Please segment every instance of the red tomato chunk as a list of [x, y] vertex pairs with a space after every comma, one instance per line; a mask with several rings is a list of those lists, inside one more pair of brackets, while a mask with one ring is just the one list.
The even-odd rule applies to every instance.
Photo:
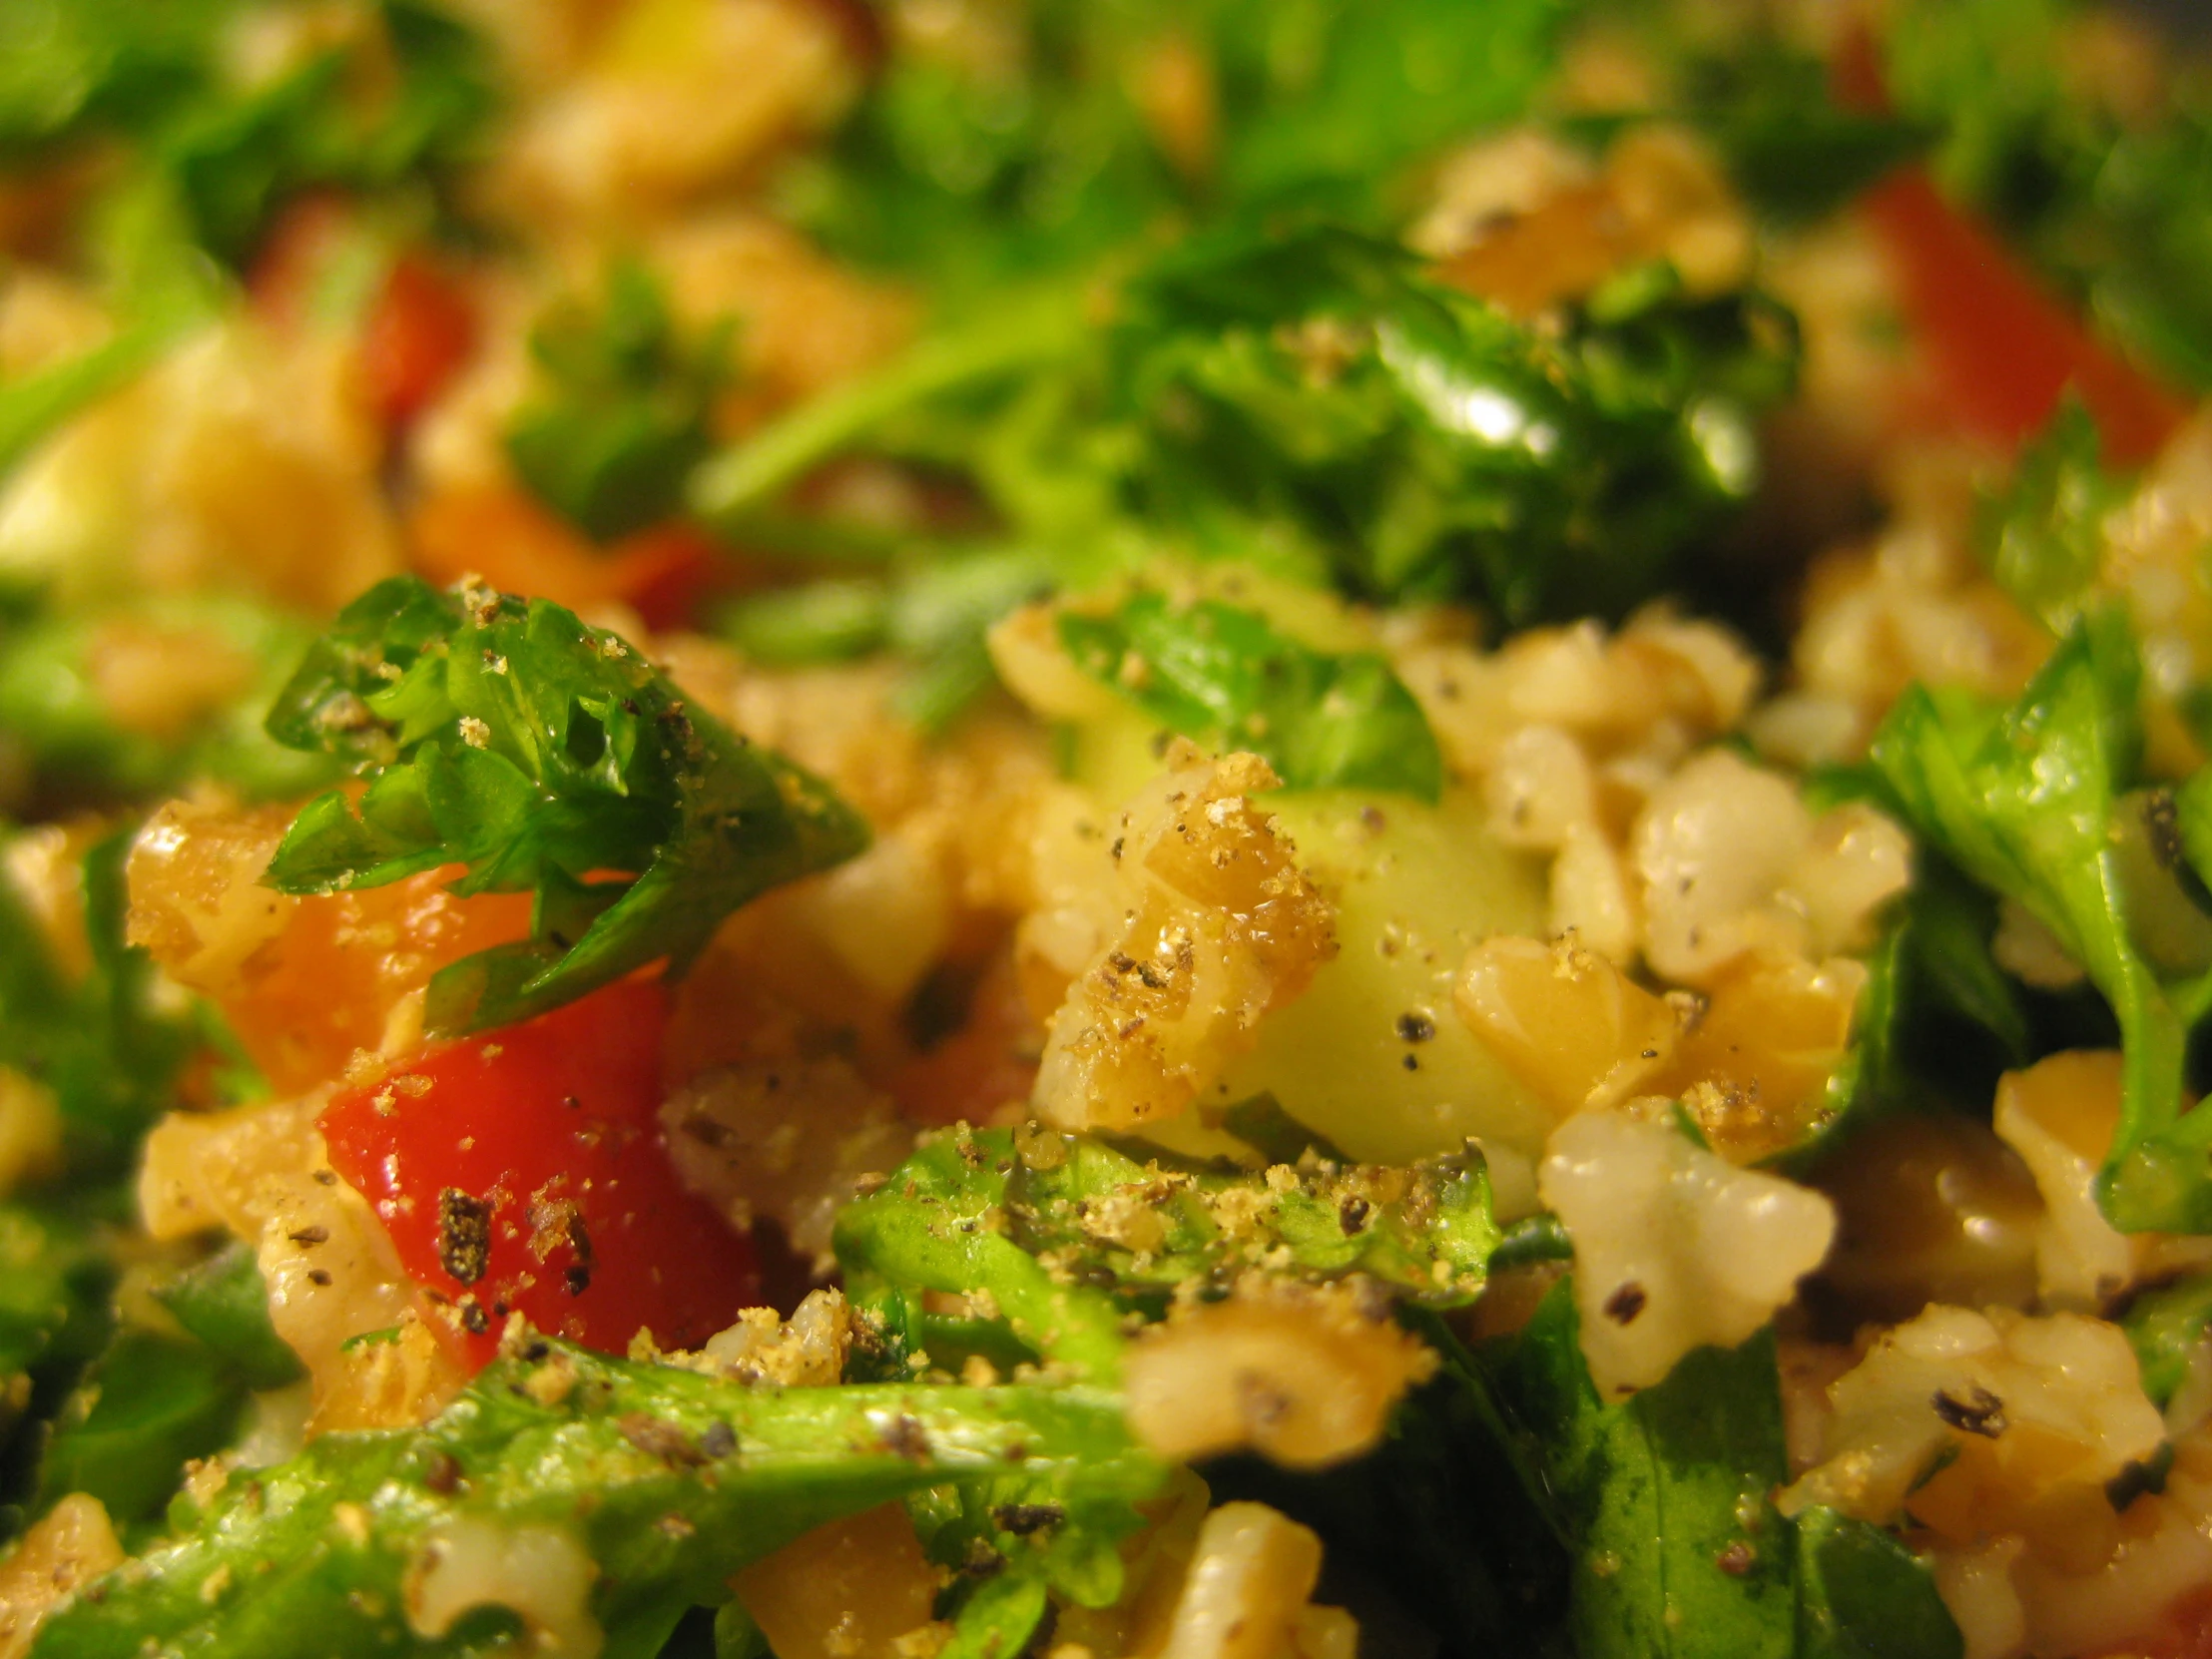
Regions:
[[429, 1048], [373, 1086], [338, 1095], [320, 1119], [334, 1168], [376, 1207], [408, 1272], [452, 1306], [472, 1361], [489, 1360], [508, 1314], [520, 1312], [539, 1329], [620, 1354], [642, 1327], [664, 1348], [695, 1347], [759, 1299], [753, 1243], [675, 1181], [656, 1113], [662, 1098], [660, 1051], [668, 1000], [657, 981], [620, 983], [530, 1022]]
[[422, 256], [411, 252], [400, 255], [363, 319], [361, 340], [363, 389], [373, 414], [388, 428], [404, 427], [430, 406], [468, 360], [475, 343], [475, 316], [464, 291]]

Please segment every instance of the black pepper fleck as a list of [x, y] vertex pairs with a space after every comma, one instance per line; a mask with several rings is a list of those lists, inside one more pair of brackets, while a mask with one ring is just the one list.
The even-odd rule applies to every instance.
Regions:
[[452, 1278], [465, 1286], [481, 1280], [488, 1266], [491, 1214], [488, 1203], [457, 1188], [447, 1187], [439, 1193], [437, 1251], [440, 1266]]
[[881, 1443], [885, 1450], [916, 1463], [926, 1463], [930, 1456], [930, 1446], [927, 1434], [920, 1421], [909, 1414], [900, 1413], [882, 1430]]
[[1647, 1294], [1640, 1284], [1632, 1281], [1623, 1284], [1615, 1290], [1602, 1306], [1602, 1310], [1608, 1318], [1623, 1326], [1630, 1324], [1645, 1310], [1648, 1300]]
[[707, 1460], [706, 1452], [677, 1425], [643, 1412], [632, 1412], [621, 1415], [616, 1425], [623, 1437], [639, 1450], [672, 1466], [695, 1466]]
[[1938, 1389], [1932, 1397], [1932, 1406], [1944, 1422], [1957, 1430], [1993, 1439], [1999, 1437], [2007, 1427], [2001, 1399], [1985, 1388], [1974, 1386], [1962, 1397], [1947, 1390]]
[[2122, 1512], [2141, 1496], [2163, 1493], [2174, 1459], [2173, 1445], [2166, 1441], [2148, 1458], [2128, 1461], [2106, 1484], [2104, 1490], [2109, 1504], [2115, 1513]]
[[992, 1510], [992, 1517], [1001, 1529], [1019, 1536], [1027, 1536], [1065, 1520], [1065, 1511], [1060, 1505], [1049, 1503], [1007, 1503]]

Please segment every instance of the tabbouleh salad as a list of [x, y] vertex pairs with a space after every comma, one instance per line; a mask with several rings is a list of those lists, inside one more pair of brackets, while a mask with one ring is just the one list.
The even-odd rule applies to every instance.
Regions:
[[0, 1659], [541, 1654], [566, 1659], [2204, 1659], [2212, 1644], [2212, 69], [2129, 12], [2039, 0], [3, 0], [0, 34]]

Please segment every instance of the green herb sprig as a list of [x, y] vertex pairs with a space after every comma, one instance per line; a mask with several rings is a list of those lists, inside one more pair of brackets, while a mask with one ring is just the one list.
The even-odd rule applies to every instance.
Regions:
[[468, 866], [455, 892], [532, 891], [536, 899], [529, 940], [480, 952], [442, 969], [430, 982], [426, 1021], [434, 1032], [466, 1032], [537, 1015], [661, 957], [685, 967], [728, 913], [768, 888], [850, 857], [867, 844], [866, 825], [815, 777], [733, 734], [623, 640], [544, 600], [523, 600], [481, 589], [442, 593], [413, 577], [380, 582], [341, 613], [276, 700], [268, 728], [279, 744], [341, 756], [368, 782], [357, 797], [335, 790], [307, 804], [280, 842], [266, 878], [281, 891], [308, 894], [381, 884], [452, 862]]

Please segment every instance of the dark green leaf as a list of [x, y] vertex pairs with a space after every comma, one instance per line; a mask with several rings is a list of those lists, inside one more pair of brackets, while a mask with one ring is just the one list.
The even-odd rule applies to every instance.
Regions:
[[587, 1608], [618, 1653], [645, 1635], [657, 1646], [687, 1605], [724, 1603], [730, 1573], [817, 1525], [919, 1490], [989, 1485], [1017, 1465], [1023, 1479], [1050, 1485], [1073, 1525], [1118, 1534], [1163, 1471], [1130, 1443], [1114, 1397], [1076, 1386], [752, 1388], [676, 1369], [626, 1364], [554, 1343], [490, 1367], [453, 1405], [420, 1429], [324, 1434], [300, 1457], [230, 1484], [203, 1513], [181, 1505], [180, 1533], [55, 1616], [38, 1637], [39, 1659], [134, 1659], [149, 1641], [224, 1659], [351, 1659], [413, 1644], [403, 1583], [427, 1546], [456, 1525], [556, 1528], [583, 1548], [593, 1573]]
[[1988, 1035], [2008, 1065], [2023, 1066], [2035, 1057], [2035, 1044], [2019, 987], [1998, 965], [1991, 950], [1998, 918], [1988, 896], [1934, 856], [1924, 856], [1901, 921], [1911, 977], [1904, 1001], [1918, 1005], [1941, 1007]]
[[713, 1623], [713, 1659], [769, 1659], [770, 1651], [765, 1635], [740, 1602], [734, 1598], [715, 1612]]
[[455, 891], [530, 890], [538, 896], [532, 939], [472, 955], [441, 970], [430, 983], [428, 1017], [435, 1031], [473, 1030], [536, 1015], [663, 956], [683, 968], [729, 912], [767, 888], [850, 856], [866, 843], [866, 827], [817, 779], [734, 736], [620, 639], [543, 600], [521, 600], [480, 590], [442, 595], [415, 578], [391, 578], [357, 599], [314, 647], [272, 709], [268, 730], [281, 744], [344, 756], [372, 781], [358, 804], [334, 793], [306, 807], [281, 841], [267, 878], [282, 891], [319, 892], [378, 882], [450, 861], [469, 865]]
[[[1709, 136], [1750, 204], [1765, 218], [1783, 224], [1803, 224], [1831, 215], [1898, 165], [1926, 151], [1937, 134], [1931, 124], [1840, 109], [1833, 100], [1826, 58], [1783, 40], [1769, 28], [1749, 23], [1691, 48], [1680, 67], [1679, 118], [1699, 126]], [[1647, 36], [1648, 47], [1657, 58], [1680, 48], [1680, 32], [1659, 24]]]
[[751, 658], [770, 666], [789, 666], [848, 659], [874, 649], [885, 637], [888, 600], [881, 582], [858, 580], [833, 580], [759, 594], [734, 605], [724, 616], [720, 630]]
[[128, 1169], [141, 1134], [169, 1104], [178, 1072], [200, 1041], [198, 1020], [160, 1006], [150, 961], [143, 951], [124, 945], [123, 866], [133, 831], [126, 829], [97, 843], [84, 858], [82, 891], [93, 966], [82, 976], [73, 975], [55, 958], [41, 924], [10, 882], [0, 880], [0, 1061], [52, 1091], [61, 1116], [69, 1173], [80, 1180], [119, 1175]]
[[1025, 10], [1022, 50], [973, 64], [954, 53], [904, 50], [893, 57], [828, 153], [799, 157], [779, 180], [783, 209], [842, 257], [867, 265], [922, 271], [953, 305], [1018, 275], [1079, 266], [1132, 237], [1185, 200], [1186, 188], [1146, 132], [1125, 73], [1145, 36], [1148, 9], [1048, 1]]
[[[948, 307], [980, 313], [992, 285], [1013, 274], [1076, 270], [1164, 225], [1212, 213], [1295, 200], [1368, 210], [1377, 187], [1453, 141], [1519, 115], [1551, 64], [1550, 48], [1568, 9], [1556, 0], [1503, 0], [1473, 7], [1454, 0], [1130, 1], [1106, 6], [1042, 0], [1020, 14], [1021, 51], [982, 58], [924, 49], [895, 53], [829, 156], [799, 161], [782, 180], [786, 209], [846, 257], [923, 272]], [[1145, 98], [1177, 53], [1211, 84], [1211, 132], [1192, 140]]]
[[252, 1246], [236, 1240], [157, 1289], [154, 1294], [184, 1328], [251, 1388], [266, 1389], [285, 1385], [306, 1375], [296, 1356], [276, 1334], [270, 1320], [267, 1287]]
[[1047, 1612], [1047, 1580], [1038, 1572], [999, 1572], [979, 1583], [965, 1598], [954, 1617], [950, 1639], [940, 1651], [940, 1659], [1001, 1659], [1005, 1655], [1019, 1655]]
[[1678, 556], [1749, 495], [1758, 480], [1754, 417], [1791, 386], [1796, 335], [1789, 315], [1755, 292], [1692, 302], [1656, 268], [1559, 331], [1538, 331], [1423, 279], [1403, 251], [1337, 227], [1297, 221], [1197, 238], [1156, 259], [1127, 282], [1113, 326], [1083, 331], [1080, 309], [1063, 294], [1037, 297], [1035, 312], [923, 343], [904, 361], [767, 429], [702, 470], [694, 504], [731, 529], [814, 466], [855, 446], [967, 469], [1023, 547], [1045, 554], [1062, 586], [1075, 590], [1164, 548], [1198, 559], [1232, 559], [1376, 600], [1477, 598], [1515, 625], [1544, 616], [1623, 612], [1665, 587]]
[[809, 472], [877, 432], [885, 423], [942, 399], [967, 397], [1060, 360], [1079, 345], [1084, 322], [1079, 290], [1061, 282], [1001, 295], [986, 316], [924, 337], [879, 371], [820, 394], [698, 469], [689, 489], [690, 508], [701, 518], [742, 539], [757, 516]]
[[374, 9], [390, 51], [378, 64], [392, 79], [379, 96], [363, 100], [347, 82], [359, 69], [351, 48], [333, 48], [261, 85], [235, 86], [219, 52], [211, 50], [199, 69], [201, 83], [144, 133], [144, 163], [151, 186], [169, 195], [195, 244], [236, 269], [248, 262], [276, 211], [307, 190], [326, 189], [364, 194], [388, 193], [420, 182], [434, 186], [472, 151], [493, 101], [485, 53], [473, 35], [449, 15], [412, 0], [385, 0]]
[[2163, 1409], [2186, 1378], [2192, 1359], [2212, 1328], [2212, 1276], [2201, 1275], [2137, 1296], [2122, 1322], [2139, 1363], [2144, 1391]]
[[179, 0], [150, 8], [125, 0], [20, 0], [0, 12], [0, 153], [19, 158], [109, 124], [142, 131], [204, 86], [218, 28], [240, 9], [239, 0]]
[[1929, 1567], [1886, 1530], [1818, 1506], [1798, 1514], [1794, 1522], [1800, 1585], [1797, 1659], [1959, 1659], [1965, 1649], [1962, 1636], [1938, 1593]]
[[727, 374], [728, 329], [721, 329], [698, 341], [681, 340], [654, 276], [641, 265], [626, 260], [610, 268], [601, 304], [591, 308], [573, 300], [553, 310], [532, 338], [544, 385], [539, 397], [518, 409], [506, 432], [506, 449], [521, 479], [543, 500], [598, 541], [611, 541], [670, 518], [680, 512], [689, 475], [710, 450], [709, 421], [714, 399]]
[[244, 1400], [245, 1388], [223, 1360], [203, 1345], [127, 1330], [104, 1353], [54, 1425], [41, 1462], [41, 1502], [47, 1504], [72, 1491], [96, 1496], [118, 1522], [143, 1519], [158, 1513], [178, 1488], [186, 1460], [212, 1453], [228, 1441]]
[[109, 1229], [126, 1226], [132, 1213], [132, 1195], [119, 1189], [77, 1187], [65, 1201], [18, 1199], [0, 1207], [0, 1541], [33, 1516], [40, 1478], [39, 1461], [53, 1419], [68, 1400], [82, 1373], [110, 1342], [115, 1322], [110, 1293], [118, 1273], [106, 1244]]
[[1278, 631], [1259, 613], [1207, 598], [1180, 605], [1161, 592], [1145, 589], [1104, 614], [1071, 605], [1057, 616], [1060, 640], [1078, 667], [1178, 733], [1221, 749], [1250, 750], [1268, 760], [1288, 788], [1399, 791], [1433, 802], [1442, 788], [1442, 758], [1419, 707], [1380, 653], [1323, 654]]
[[2080, 155], [2083, 170], [2093, 166], [2093, 184], [2035, 238], [2044, 262], [2087, 289], [2092, 313], [2101, 325], [2171, 377], [2200, 390], [2212, 386], [2212, 222], [2206, 211], [2212, 195], [2212, 95], [2199, 78], [2189, 84], [2177, 109], [2145, 129], [2123, 128], [2102, 153]]
[[2212, 383], [2212, 83], [2192, 64], [2167, 79], [2157, 108], [2144, 111], [2098, 95], [2072, 73], [2080, 8], [2075, 0], [1951, 0], [1893, 28], [1885, 45], [1891, 86], [1902, 112], [1941, 135], [1934, 163], [1948, 192], [1987, 215], [2115, 340], [2171, 378], [2201, 389]]
[[2099, 436], [2094, 419], [2079, 401], [2068, 398], [2041, 437], [2021, 452], [2009, 488], [1985, 503], [1976, 529], [1980, 552], [1998, 586], [2056, 634], [2069, 629], [2093, 594], [2103, 554], [2102, 521], [2128, 494], [2128, 481], [2108, 475], [2101, 462]]
[[1272, 1094], [1262, 1094], [1229, 1106], [1222, 1112], [1221, 1127], [1256, 1151], [1268, 1164], [1298, 1165], [1307, 1155], [1340, 1163], [1352, 1162], [1332, 1142], [1291, 1117]]
[[[924, 1292], [988, 1291], [1010, 1330], [1034, 1351], [1083, 1375], [1111, 1378], [1118, 1370], [1124, 1315], [1133, 1311], [1158, 1317], [1175, 1289], [1244, 1262], [1258, 1240], [1277, 1252], [1271, 1270], [1314, 1281], [1365, 1273], [1412, 1304], [1461, 1306], [1480, 1291], [1499, 1232], [1490, 1215], [1487, 1171], [1476, 1154], [1422, 1162], [1404, 1170], [1317, 1163], [1277, 1176], [1141, 1159], [1097, 1140], [1034, 1130], [1018, 1145], [1010, 1131], [947, 1132], [916, 1151], [882, 1188], [847, 1207], [837, 1219], [836, 1250], [849, 1282], [883, 1294], [899, 1356], [930, 1346], [919, 1299]], [[1164, 1232], [1155, 1246], [1139, 1253], [1087, 1230], [1081, 1218], [1096, 1207], [1135, 1201], [1157, 1214]], [[1216, 1207], [1234, 1210], [1234, 1230], [1217, 1220]]]
[[340, 104], [339, 87], [346, 67], [344, 54], [332, 51], [255, 93], [198, 106], [161, 142], [161, 163], [201, 244], [234, 267], [244, 264], [276, 206], [306, 179], [329, 174], [340, 164], [334, 149], [340, 135], [329, 123], [329, 112]]
[[1893, 906], [1882, 936], [1866, 958], [1868, 977], [1854, 1012], [1851, 1045], [1828, 1082], [1822, 1111], [1805, 1139], [1777, 1156], [1780, 1167], [1801, 1177], [1860, 1129], [1891, 1113], [1982, 1108], [2003, 1069], [2027, 1064], [2047, 1048], [2032, 1031], [2020, 987], [1997, 966], [1990, 951], [1996, 922], [1994, 902], [1940, 857], [1923, 848], [1913, 887]]
[[1665, 1382], [1620, 1404], [1600, 1401], [1582, 1364], [1570, 1288], [1562, 1283], [1494, 1366], [1501, 1397], [1530, 1442], [1562, 1507], [1575, 1555], [1570, 1626], [1581, 1659], [1648, 1659], [1654, 1655], [1787, 1659], [1796, 1652], [1798, 1611], [1796, 1552], [1789, 1525], [1768, 1504], [1768, 1494], [1789, 1476], [1772, 1336], [1763, 1334], [1736, 1351], [1698, 1350], [1684, 1359]]
[[1545, 1213], [1520, 1220], [1504, 1229], [1491, 1261], [1492, 1272], [1500, 1272], [1546, 1262], [1570, 1262], [1573, 1254], [1572, 1240], [1556, 1217]]
[[1572, 9], [1560, 0], [1504, 0], [1476, 6], [1457, 0], [1224, 0], [1211, 19], [1226, 125], [1218, 191], [1232, 204], [1312, 199], [1322, 191], [1359, 201], [1408, 163], [1519, 114], [1552, 68], [1555, 38]]
[[[12, 1394], [6, 1380], [34, 1371], [58, 1357], [85, 1360], [99, 1340], [86, 1341], [86, 1333], [96, 1332], [103, 1322], [107, 1288], [114, 1273], [83, 1222], [13, 1203], [0, 1207], [0, 1399]], [[0, 1409], [0, 1442], [14, 1425]]]
[[2078, 623], [2012, 709], [1996, 711], [1956, 699], [1943, 703], [1917, 687], [1902, 698], [1874, 740], [1872, 754], [1908, 823], [1970, 877], [2033, 911], [2083, 967], [2120, 1022], [2125, 1054], [2123, 1120], [2100, 1178], [2100, 1201], [2117, 1227], [2198, 1231], [2212, 1226], [2212, 1114], [2183, 1111], [2184, 1049], [2188, 1028], [2203, 1010], [2204, 984], [2165, 984], [2136, 946], [2127, 924], [2128, 900], [2114, 829], [2117, 798], [2133, 782], [2141, 739], [2135, 720], [2139, 668], [2124, 618], [2098, 612]]
[[[1211, 1462], [1205, 1472], [1216, 1502], [1249, 1497], [1281, 1508], [1322, 1534], [1331, 1566], [1353, 1568], [1387, 1588], [1445, 1659], [1479, 1659], [1502, 1653], [1561, 1656], [1571, 1652], [1560, 1630], [1567, 1613], [1572, 1539], [1547, 1473], [1503, 1414], [1496, 1388], [1437, 1318], [1414, 1313], [1410, 1322], [1440, 1357], [1437, 1374], [1401, 1400], [1382, 1443], [1362, 1459], [1316, 1473], [1291, 1473], [1253, 1458]], [[1369, 1627], [1363, 1641], [1382, 1634]]]
[[1712, 128], [1739, 187], [1767, 218], [1786, 223], [1812, 222], [1840, 209], [1859, 193], [1926, 149], [1930, 136], [1924, 128], [1889, 119], [1860, 116], [1815, 104], [1797, 107], [1755, 106], [1732, 111]]
[[1188, 527], [1199, 546], [1306, 545], [1354, 595], [1382, 600], [1452, 596], [1485, 600], [1514, 626], [1546, 615], [1617, 613], [1652, 595], [1678, 552], [1753, 488], [1758, 460], [1751, 416], [1791, 385], [1795, 345], [1789, 317], [1755, 294], [1687, 304], [1662, 282], [1631, 307], [1548, 336], [1422, 279], [1396, 250], [1325, 226], [1190, 244], [1133, 282], [1108, 369], [1112, 407], [1133, 430], [1124, 493], [1141, 518]]

